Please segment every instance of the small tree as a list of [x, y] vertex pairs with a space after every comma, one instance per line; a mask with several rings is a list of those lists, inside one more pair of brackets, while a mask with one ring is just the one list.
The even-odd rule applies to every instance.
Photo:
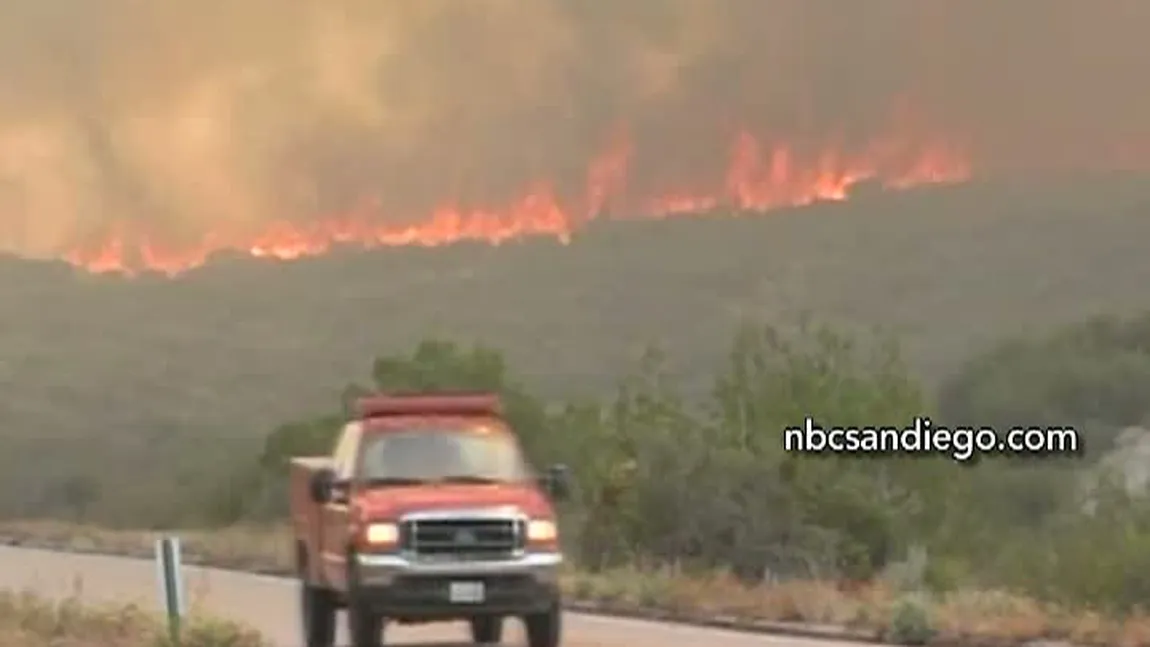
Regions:
[[545, 406], [509, 374], [504, 358], [500, 352], [482, 345], [466, 348], [448, 341], [434, 339], [421, 342], [409, 356], [384, 356], [375, 361], [372, 373], [375, 386], [382, 391], [418, 391], [442, 389], [453, 390], [481, 390], [499, 393], [503, 400], [507, 419], [516, 429], [529, 455], [536, 460], [548, 459], [547, 416]]

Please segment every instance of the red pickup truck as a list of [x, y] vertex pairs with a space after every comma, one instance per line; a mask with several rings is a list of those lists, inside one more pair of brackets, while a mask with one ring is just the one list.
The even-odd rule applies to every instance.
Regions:
[[526, 461], [516, 436], [504, 418], [498, 395], [486, 393], [425, 393], [369, 396], [358, 401], [357, 417], [345, 425], [330, 456], [296, 458], [291, 463], [290, 493], [306, 647], [330, 647], [334, 644], [336, 611], [346, 609], [348, 634], [354, 647], [382, 646], [387, 624], [467, 620], [475, 643], [499, 643], [505, 617], [521, 617], [530, 647], [558, 647], [561, 633], [561, 597], [556, 576], [563, 559], [552, 501], [568, 496], [569, 478], [566, 468], [558, 464], [539, 476]]

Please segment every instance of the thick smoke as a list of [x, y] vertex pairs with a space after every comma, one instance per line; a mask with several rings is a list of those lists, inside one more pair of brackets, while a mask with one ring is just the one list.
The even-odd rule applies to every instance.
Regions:
[[538, 179], [548, 179], [569, 198], [582, 192], [588, 163], [623, 128], [633, 144], [632, 191], [720, 183], [732, 140], [741, 128], [764, 138], [813, 147], [836, 143], [848, 149], [879, 136], [945, 134], [970, 150], [976, 171], [1136, 163], [1150, 141], [1150, 45], [1142, 41], [1150, 10], [1145, 0], [1037, 0], [938, 2], [903, 0], [369, 0], [6, 0], [0, 11], [0, 247], [35, 255], [52, 254], [122, 226], [175, 242], [194, 240], [209, 231], [241, 232], [271, 220], [299, 220], [348, 209], [356, 200], [373, 195], [397, 219], [414, 218], [448, 198], [471, 204], [501, 204]]

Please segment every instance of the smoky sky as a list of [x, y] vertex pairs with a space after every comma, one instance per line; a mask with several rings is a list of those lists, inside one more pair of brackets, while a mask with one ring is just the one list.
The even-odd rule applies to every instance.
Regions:
[[1133, 164], [1150, 155], [1150, 44], [1142, 39], [1150, 21], [1150, 3], [1142, 0], [625, 0], [7, 0], [0, 4], [0, 247], [35, 255], [52, 254], [123, 223], [180, 241], [212, 230], [245, 231], [270, 220], [304, 220], [339, 211], [370, 194], [398, 218], [415, 217], [446, 200], [482, 205], [509, 200], [538, 179], [552, 182], [563, 196], [583, 190], [588, 163], [617, 133], [626, 132], [632, 145], [630, 182], [644, 191], [720, 180], [737, 132], [800, 147], [859, 147], [877, 136], [946, 137], [966, 147], [978, 172]]

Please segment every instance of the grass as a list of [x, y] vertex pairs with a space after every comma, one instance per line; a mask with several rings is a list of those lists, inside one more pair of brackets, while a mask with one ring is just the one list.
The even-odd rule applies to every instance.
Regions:
[[[670, 569], [648, 569], [637, 567], [593, 574], [571, 566], [561, 578], [566, 596], [577, 608], [607, 612], [793, 631], [801, 627], [844, 638], [882, 638], [899, 641], [897, 612], [910, 596], [879, 584], [847, 586], [836, 582], [795, 581], [748, 587], [725, 573], [692, 574]], [[1062, 608], [1005, 592], [964, 590], [920, 598], [937, 644], [1014, 645], [1037, 639], [1064, 640], [1077, 644], [1140, 647], [1150, 645], [1150, 616], [1139, 613], [1117, 619], [1086, 610]], [[212, 531], [180, 531], [186, 561], [264, 573], [289, 574], [293, 571], [290, 530], [282, 527], [237, 527]], [[0, 522], [0, 539], [19, 545], [142, 556], [150, 556], [156, 532], [112, 530], [53, 521]]]
[[[76, 596], [62, 600], [50, 600], [28, 592], [0, 591], [0, 647], [170, 647], [171, 643], [163, 623], [154, 615], [134, 606], [119, 607], [86, 605]], [[184, 629], [181, 636], [181, 647], [265, 647], [268, 643], [256, 632], [231, 622], [195, 617]]]

